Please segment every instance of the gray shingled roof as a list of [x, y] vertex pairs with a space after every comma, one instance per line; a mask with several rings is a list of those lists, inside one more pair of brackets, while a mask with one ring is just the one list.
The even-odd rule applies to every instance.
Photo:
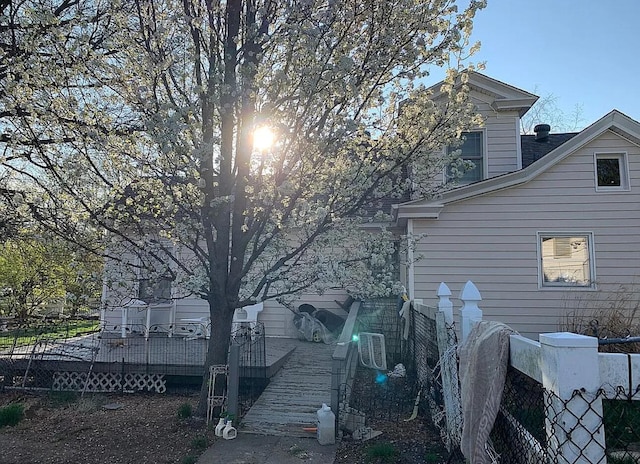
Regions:
[[549, 134], [545, 139], [537, 141], [535, 139], [536, 135], [521, 135], [522, 163], [522, 167], [525, 168], [534, 162], [540, 159], [553, 150], [566, 142], [579, 133], [577, 132], [572, 132], [570, 133], [563, 133]]

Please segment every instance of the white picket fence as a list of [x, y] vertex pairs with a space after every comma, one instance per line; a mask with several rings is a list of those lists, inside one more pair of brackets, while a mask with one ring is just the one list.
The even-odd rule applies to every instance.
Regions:
[[[545, 395], [545, 443], [539, 444], [526, 431], [524, 427], [513, 422], [517, 432], [512, 435], [521, 441], [512, 446], [522, 446], [522, 441], [535, 441], [534, 445], [529, 444], [530, 451], [527, 461], [532, 463], [551, 462], [565, 464], [592, 463], [607, 464], [602, 398], [640, 400], [640, 354], [599, 353], [597, 338], [566, 332], [540, 334], [538, 342], [518, 335], [510, 335], [510, 366], [525, 374], [542, 385]], [[446, 415], [447, 436], [453, 441], [459, 440], [462, 427], [458, 377], [455, 370], [445, 369], [449, 373], [442, 379]], [[464, 303], [457, 316], [463, 343], [475, 323], [482, 320], [482, 311], [479, 306], [481, 295], [475, 285], [470, 281], [461, 289], [459, 299]], [[438, 290], [439, 303], [436, 316], [450, 323], [455, 319], [450, 289], [443, 282]], [[453, 347], [441, 346], [441, 362], [450, 362]], [[414, 304], [414, 309], [424, 314], [433, 313], [434, 309], [423, 305], [418, 299]], [[516, 420], [507, 413], [510, 422]], [[634, 463], [636, 456], [628, 456]]]

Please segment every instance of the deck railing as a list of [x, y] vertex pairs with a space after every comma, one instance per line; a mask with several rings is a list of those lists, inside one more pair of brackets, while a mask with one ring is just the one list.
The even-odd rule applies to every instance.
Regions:
[[350, 308], [349, 314], [337, 343], [336, 347], [332, 356], [332, 375], [331, 398], [331, 408], [336, 414], [337, 421], [339, 418], [339, 413], [344, 404], [348, 403], [348, 396], [351, 389], [357, 364], [358, 354], [357, 344], [353, 342], [353, 336], [357, 329], [357, 320], [361, 304], [361, 301], [355, 301]]
[[[5, 337], [5, 347], [0, 352], [0, 388], [73, 390], [90, 391], [129, 391], [146, 390], [162, 392], [169, 386], [199, 385], [202, 379], [209, 340], [188, 335], [169, 337], [167, 332], [161, 330], [153, 331], [148, 338], [136, 327], [132, 327], [128, 338], [121, 338], [118, 333], [98, 332], [66, 338], [60, 334], [75, 334], [74, 330], [54, 331], [41, 328], [36, 331], [22, 332], [13, 331], [11, 339]], [[233, 344], [239, 347], [239, 377], [249, 379], [248, 387], [243, 380], [239, 393], [239, 401], [241, 405], [251, 404], [259, 388], [263, 388], [266, 366], [264, 331], [260, 322], [250, 335], [244, 330], [232, 335]]]

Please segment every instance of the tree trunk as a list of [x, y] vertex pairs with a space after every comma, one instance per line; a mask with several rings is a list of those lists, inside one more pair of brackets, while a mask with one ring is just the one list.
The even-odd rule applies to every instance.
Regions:
[[[202, 384], [197, 407], [195, 413], [199, 417], [206, 417], [207, 413], [208, 402], [209, 374], [210, 366], [215, 365], [225, 365], [228, 361], [228, 353], [233, 315], [235, 308], [229, 308], [227, 304], [218, 304], [211, 298], [209, 305], [211, 320], [211, 325], [210, 338], [208, 342], [208, 350], [204, 367]], [[225, 302], [225, 298], [219, 298], [218, 301]]]

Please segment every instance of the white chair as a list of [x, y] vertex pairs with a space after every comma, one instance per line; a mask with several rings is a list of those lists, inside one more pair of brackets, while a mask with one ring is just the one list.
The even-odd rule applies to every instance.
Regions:
[[264, 308], [264, 304], [262, 302], [236, 309], [234, 313], [232, 327], [232, 334], [237, 334], [244, 324], [248, 324], [253, 339], [258, 320], [258, 313], [262, 312]]
[[387, 371], [386, 354], [385, 339], [383, 334], [359, 332], [358, 348], [361, 364], [366, 367], [382, 371]]

